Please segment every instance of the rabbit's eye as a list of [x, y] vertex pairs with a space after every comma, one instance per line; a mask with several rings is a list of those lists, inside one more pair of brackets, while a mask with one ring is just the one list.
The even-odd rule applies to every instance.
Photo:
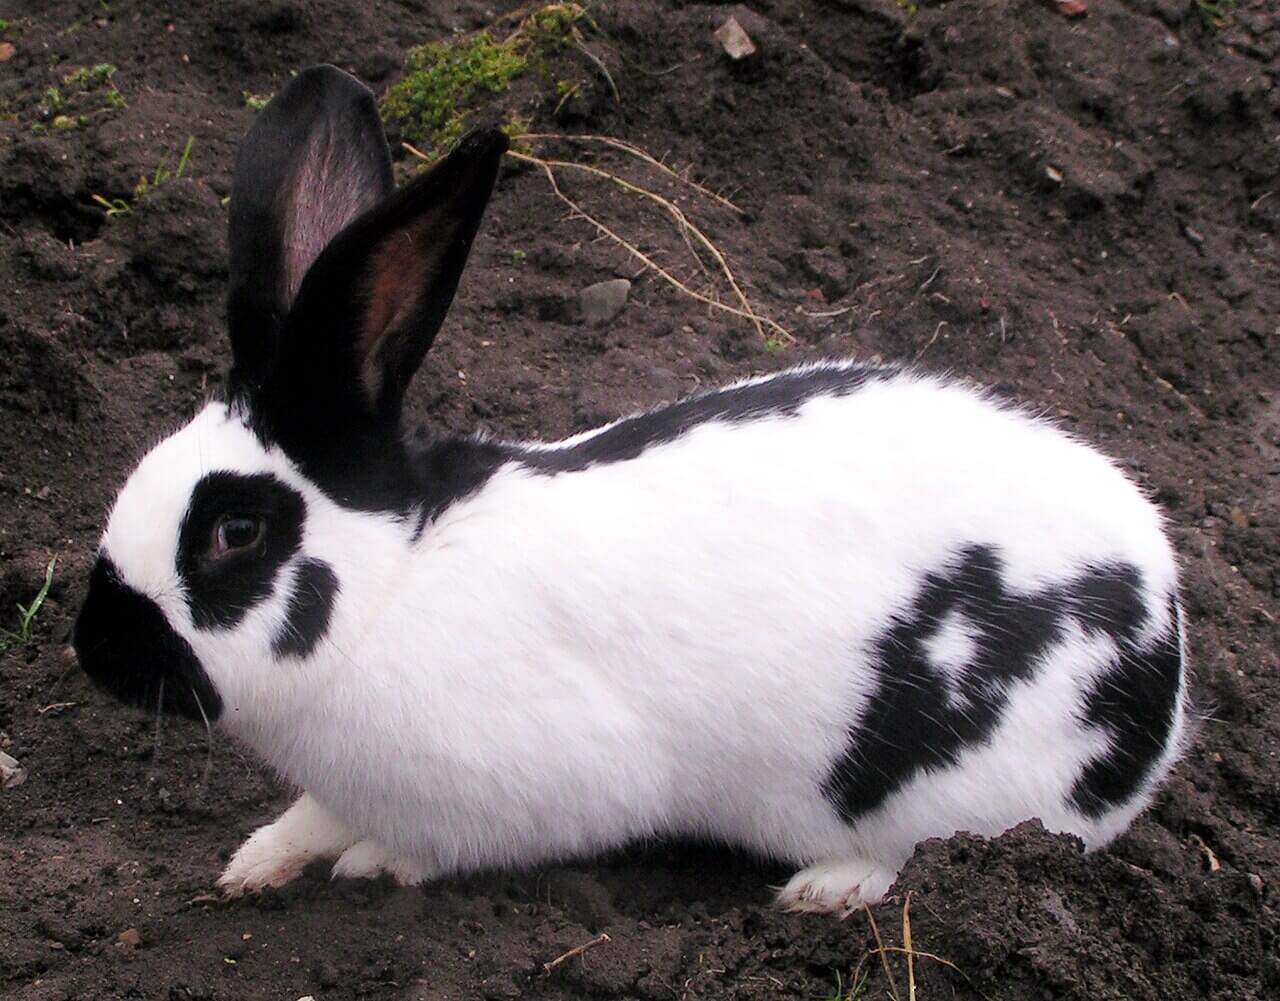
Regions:
[[215, 558], [254, 547], [261, 541], [265, 532], [265, 521], [260, 517], [248, 515], [228, 514], [220, 518], [215, 526], [212, 542], [212, 554]]

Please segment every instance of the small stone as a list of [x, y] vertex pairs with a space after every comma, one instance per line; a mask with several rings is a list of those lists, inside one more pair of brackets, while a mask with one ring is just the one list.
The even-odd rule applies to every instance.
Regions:
[[1049, 180], [1056, 184], [1063, 182], [1063, 174], [1058, 169], [1048, 164], [1045, 168], [1045, 173]]
[[626, 303], [632, 283], [626, 279], [615, 279], [588, 286], [579, 292], [579, 303], [583, 322], [590, 324], [599, 324], [608, 322], [618, 315]]
[[8, 60], [13, 56], [15, 49], [13, 44], [8, 42], [0, 42], [0, 63]]
[[137, 929], [131, 927], [121, 932], [117, 937], [116, 943], [118, 947], [128, 950], [132, 950], [140, 945], [142, 940], [140, 934]]
[[1053, 0], [1054, 6], [1057, 11], [1064, 16], [1072, 19], [1086, 16], [1088, 12], [1088, 7], [1085, 0]]
[[27, 772], [16, 759], [4, 752], [0, 752], [0, 787], [7, 789], [15, 788], [23, 783], [27, 777]]
[[715, 36], [730, 59], [738, 61], [750, 56], [756, 52], [756, 47], [746, 32], [735, 17], [730, 17], [714, 32]]

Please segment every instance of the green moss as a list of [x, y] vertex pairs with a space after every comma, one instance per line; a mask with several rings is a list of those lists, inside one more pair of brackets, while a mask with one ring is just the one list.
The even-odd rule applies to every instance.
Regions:
[[[486, 31], [411, 48], [406, 55], [406, 76], [388, 92], [382, 103], [383, 118], [398, 125], [403, 139], [429, 155], [440, 155], [464, 131], [468, 115], [508, 90], [515, 79], [534, 74], [546, 82], [548, 91], [557, 87], [550, 70], [551, 62], [559, 53], [572, 48], [583, 49], [578, 25], [589, 22], [585, 7], [574, 3], [554, 3], [530, 13], [507, 39], [499, 41]], [[518, 118], [510, 117], [504, 131], [517, 124], [525, 126]]]
[[398, 122], [405, 140], [429, 152], [447, 146], [461, 134], [465, 112], [474, 108], [488, 95], [502, 93], [512, 80], [527, 70], [527, 57], [513, 45], [494, 42], [486, 32], [481, 32], [464, 42], [437, 42], [410, 49], [405, 62], [409, 71], [405, 78], [388, 92], [382, 107], [384, 117]]
[[115, 64], [103, 63], [88, 67], [83, 67], [64, 76], [64, 83], [82, 90], [89, 90], [108, 82], [117, 70]]

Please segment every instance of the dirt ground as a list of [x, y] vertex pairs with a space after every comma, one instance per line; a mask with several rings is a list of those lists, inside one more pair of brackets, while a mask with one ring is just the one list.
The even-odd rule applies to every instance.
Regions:
[[[760, 0], [745, 7], [615, 0], [599, 12], [600, 52], [621, 93], [555, 111], [550, 97], [532, 113], [534, 126], [622, 136], [739, 202], [741, 217], [668, 184], [722, 246], [754, 301], [796, 337], [780, 349], [749, 324], [678, 295], [554, 201], [540, 173], [514, 167], [503, 176], [451, 317], [413, 391], [414, 414], [439, 427], [554, 437], [727, 378], [827, 355], [902, 360], [967, 376], [1031, 403], [1123, 461], [1165, 507], [1184, 566], [1199, 725], [1183, 762], [1152, 810], [1109, 850], [1093, 855], [1027, 824], [990, 843], [964, 836], [923, 844], [876, 918], [886, 947], [900, 945], [908, 893], [918, 998], [1243, 999], [1280, 997], [1280, 250], [1280, 12], [1270, 0], [1244, 0], [1227, 26], [1207, 26], [1192, 0], [1092, 0], [1088, 18], [1070, 22], [1043, 0], [923, 1], [913, 17], [889, 0]], [[291, 793], [236, 747], [180, 720], [157, 724], [93, 692], [68, 652], [69, 631], [107, 504], [145, 447], [186, 418], [224, 376], [225, 204], [235, 147], [253, 119], [242, 94], [271, 94], [296, 68], [331, 60], [383, 90], [398, 78], [405, 47], [483, 26], [514, 5], [494, 2], [210, 0], [200, 4], [0, 0], [0, 60], [0, 625], [11, 630], [56, 554], [55, 580], [30, 644], [0, 656], [0, 745], [28, 770], [25, 783], [0, 792], [0, 996], [16, 999], [579, 998], [830, 998], [866, 973], [865, 997], [908, 996], [908, 965], [889, 952], [890, 984], [865, 913], [844, 922], [774, 913], [767, 891], [785, 872], [712, 846], [657, 844], [603, 860], [408, 889], [329, 882], [320, 869], [280, 892], [228, 905], [211, 896], [214, 878], [242, 836], [285, 806]], [[633, 198], [581, 182], [567, 186], [663, 261], [688, 261], [678, 235]], [[617, 275], [636, 279], [627, 308], [604, 327], [580, 323], [577, 290]], [[723, 57], [711, 32], [734, 12], [760, 50], [738, 65]], [[133, 200], [137, 179], [175, 171], [188, 136], [195, 137], [184, 171]], [[542, 964], [604, 932], [610, 940], [546, 973]], [[64, 78], [104, 62], [119, 67], [108, 83]]]

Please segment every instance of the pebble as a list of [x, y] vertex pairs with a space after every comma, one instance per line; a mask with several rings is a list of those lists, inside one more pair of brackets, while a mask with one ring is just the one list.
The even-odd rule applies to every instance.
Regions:
[[726, 55], [732, 60], [737, 61], [753, 55], [756, 51], [756, 46], [736, 18], [730, 16], [714, 33]]
[[579, 303], [583, 322], [590, 324], [606, 323], [616, 317], [626, 303], [632, 283], [626, 279], [615, 279], [590, 285], [579, 292]]
[[6, 789], [14, 788], [22, 784], [27, 779], [27, 772], [16, 759], [4, 752], [0, 752], [0, 786]]
[[130, 927], [118, 934], [116, 942], [117, 946], [128, 950], [132, 950], [141, 944], [141, 937], [137, 929]]

